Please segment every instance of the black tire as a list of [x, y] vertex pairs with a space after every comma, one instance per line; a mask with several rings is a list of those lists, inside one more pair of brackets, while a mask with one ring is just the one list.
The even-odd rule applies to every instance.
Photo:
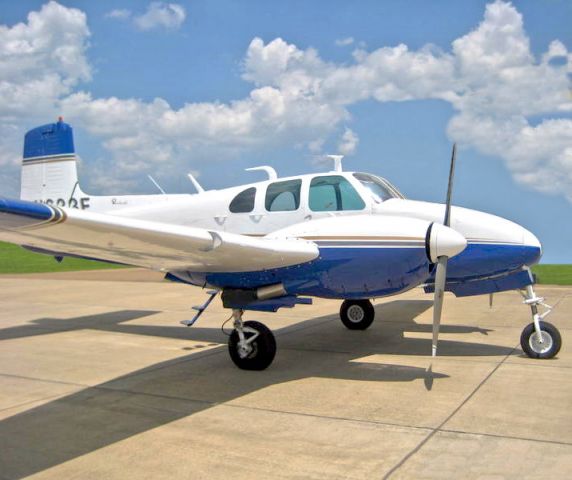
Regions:
[[557, 355], [561, 347], [561, 336], [557, 328], [550, 323], [540, 321], [540, 327], [543, 338], [547, 342], [544, 346], [538, 343], [534, 323], [527, 325], [523, 330], [521, 336], [521, 346], [526, 355], [531, 358], [547, 359], [552, 358]]
[[345, 300], [342, 304], [340, 310], [340, 318], [345, 327], [351, 330], [365, 330], [373, 323], [375, 315], [375, 311], [372, 304], [369, 300]]
[[[237, 367], [244, 370], [265, 370], [272, 362], [276, 353], [276, 343], [275, 338], [271, 330], [261, 323], [256, 321], [246, 321], [243, 326], [256, 330], [259, 334], [257, 338], [251, 343], [252, 350], [249, 355], [243, 358], [239, 354], [238, 344], [239, 340], [238, 332], [234, 329], [229, 338], [228, 345], [230, 357]], [[245, 332], [245, 337], [248, 338], [254, 335], [252, 332]]]

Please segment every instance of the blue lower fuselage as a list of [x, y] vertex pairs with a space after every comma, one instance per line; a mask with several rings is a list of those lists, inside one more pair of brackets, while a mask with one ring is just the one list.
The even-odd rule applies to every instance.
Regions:
[[[289, 295], [304, 295], [328, 298], [354, 299], [379, 297], [400, 293], [431, 280], [433, 273], [433, 265], [429, 262], [425, 248], [420, 247], [408, 248], [368, 247], [368, 248], [320, 246], [320, 256], [314, 261], [295, 266], [256, 272], [226, 273], [188, 273], [191, 283], [226, 288], [251, 289], [266, 285], [282, 283]], [[447, 282], [463, 282], [512, 273], [537, 262], [541, 254], [540, 247], [525, 245], [482, 243], [469, 243], [464, 251], [449, 261], [447, 275]]]

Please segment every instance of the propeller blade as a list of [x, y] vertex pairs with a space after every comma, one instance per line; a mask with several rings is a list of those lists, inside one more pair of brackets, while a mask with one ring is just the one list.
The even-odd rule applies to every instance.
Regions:
[[453, 144], [452, 152], [450, 168], [448, 184], [445, 215], [443, 224], [446, 226], [450, 226], [450, 216], [452, 195], [453, 183], [455, 170], [456, 156], [456, 143]]
[[[434, 298], [433, 313], [433, 328], [432, 351], [432, 356], [435, 357], [437, 353], [437, 348], [439, 331], [443, 304], [446, 280], [446, 274], [448, 257], [444, 255], [438, 257], [436, 266]], [[451, 208], [453, 184], [454, 178], [456, 158], [456, 143], [454, 143], [452, 150], [447, 193], [445, 215], [443, 225], [450, 227]]]
[[437, 352], [438, 337], [442, 311], [444, 296], [446, 277], [446, 273], [448, 257], [442, 255], [438, 260], [436, 268], [434, 299], [433, 312], [433, 328], [432, 351], [432, 356], [435, 357]]

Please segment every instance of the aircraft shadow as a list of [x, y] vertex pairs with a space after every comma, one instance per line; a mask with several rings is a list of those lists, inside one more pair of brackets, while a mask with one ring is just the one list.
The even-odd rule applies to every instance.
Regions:
[[[434, 382], [449, 376], [423, 368], [391, 364], [363, 363], [356, 359], [372, 354], [427, 355], [430, 350], [430, 340], [403, 339], [403, 332], [417, 328], [424, 332], [426, 326], [416, 324], [414, 317], [431, 306], [431, 302], [398, 300], [377, 306], [376, 313], [381, 319], [366, 332], [350, 332], [343, 327], [334, 315], [311, 319], [277, 331], [279, 351], [275, 364], [264, 372], [245, 372], [233, 367], [224, 345], [156, 364], [62, 397], [0, 421], [0, 478], [23, 478], [147, 431], [274, 385], [314, 377], [379, 382], [407, 382], [422, 380], [425, 389], [430, 390]], [[85, 328], [170, 338], [186, 338], [203, 342], [227, 342], [220, 329], [130, 325], [124, 323], [156, 312], [125, 310], [105, 314], [65, 320], [39, 319], [31, 326], [44, 332], [65, 331]], [[445, 341], [441, 345], [442, 355], [454, 355], [456, 349], [467, 355], [507, 355], [513, 348]], [[41, 334], [24, 326], [0, 330], [0, 340]]]

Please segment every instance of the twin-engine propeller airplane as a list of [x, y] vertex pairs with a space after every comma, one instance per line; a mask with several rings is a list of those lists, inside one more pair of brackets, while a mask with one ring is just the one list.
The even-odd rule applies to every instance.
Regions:
[[20, 200], [0, 198], [0, 239], [55, 257], [76, 256], [121, 263], [165, 272], [170, 279], [213, 289], [193, 320], [183, 322], [190, 327], [220, 291], [224, 308], [231, 309], [235, 327], [229, 338], [229, 352], [234, 363], [242, 369], [261, 370], [271, 365], [277, 349], [272, 331], [257, 321], [243, 321], [244, 310], [269, 311], [311, 303], [311, 297], [342, 299], [340, 319], [348, 329], [366, 330], [374, 320], [374, 309], [369, 299], [399, 294], [420, 285], [434, 294], [432, 355], [436, 354], [444, 290], [461, 297], [513, 290], [521, 291], [532, 312], [533, 321], [522, 331], [521, 347], [529, 357], [550, 358], [557, 354], [562, 343], [558, 330], [543, 319], [552, 310], [534, 291], [530, 268], [541, 256], [541, 244], [531, 232], [508, 220], [478, 211], [450, 206], [455, 160], [454, 146], [446, 205], [407, 200], [390, 182], [372, 174], [342, 171], [340, 157], [336, 157], [333, 172], [280, 178], [271, 167], [255, 167], [268, 173], [268, 180], [232, 188], [205, 191], [191, 175], [198, 193], [170, 195], [89, 196], [82, 191], [78, 182], [72, 128], [61, 120], [31, 130], [25, 135]]

